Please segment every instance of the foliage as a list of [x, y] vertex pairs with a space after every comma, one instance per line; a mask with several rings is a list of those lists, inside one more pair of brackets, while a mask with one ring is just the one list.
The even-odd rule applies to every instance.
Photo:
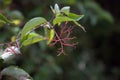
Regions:
[[8, 67], [2, 70], [1, 72], [2, 76], [5, 75], [13, 77], [15, 77], [15, 79], [20, 80], [26, 80], [27, 79], [32, 80], [32, 79], [29, 75], [28, 73], [21, 69], [13, 66], [9, 66], [11, 67]]
[[[51, 43], [54, 39], [54, 37], [57, 37], [60, 44], [61, 44], [61, 48], [59, 50], [59, 55], [63, 53], [64, 53], [64, 49], [63, 46], [76, 46], [73, 44], [66, 43], [68, 39], [69, 40], [73, 39], [68, 37], [70, 36], [70, 35], [73, 28], [71, 27], [70, 27], [67, 29], [66, 30], [67, 25], [64, 26], [66, 27], [61, 27], [61, 28], [60, 32], [62, 33], [57, 33], [54, 27], [55, 27], [56, 24], [60, 24], [59, 25], [63, 23], [63, 22], [67, 22], [71, 21], [75, 23], [75, 24], [79, 26], [84, 30], [86, 30], [76, 21], [79, 21], [83, 16], [84, 15], [80, 15], [80, 16], [73, 13], [70, 13], [70, 7], [63, 7], [60, 11], [59, 8], [58, 4], [55, 4], [54, 10], [52, 7], [51, 7], [55, 17], [53, 20], [53, 25], [44, 18], [42, 17], [36, 17], [32, 19], [27, 22], [26, 23], [23, 28], [21, 32], [16, 36], [15, 40], [12, 40], [12, 42], [3, 44], [2, 46], [7, 45], [7, 47], [1, 51], [2, 55], [1, 53], [0, 59], [5, 61], [3, 62], [5, 62], [9, 61], [15, 57], [19, 54], [21, 54], [20, 48], [24, 46], [26, 46], [45, 40], [47, 40], [46, 44], [48, 45], [51, 44]], [[2, 72], [1, 70], [1, 76], [6, 75], [11, 76], [19, 80], [23, 80], [23, 79], [25, 80], [30, 78], [30, 77], [26, 72], [21, 69], [19, 69], [15, 67], [7, 67], [9, 68], [5, 68]], [[43, 27], [45, 31], [44, 30], [45, 36], [42, 35], [35, 32], [36, 29], [40, 27]], [[6, 17], [1, 14], [0, 15], [0, 20], [5, 23], [9, 23], [9, 24], [11, 23]], [[66, 39], [62, 39], [62, 35], [65, 34], [67, 34]], [[49, 32], [48, 30], [49, 28]], [[8, 72], [10, 73], [7, 73]]]
[[[72, 31], [72, 33], [70, 37], [72, 37], [76, 36], [76, 38], [71, 41], [67, 41], [70, 43], [74, 43], [78, 42], [78, 44], [75, 48], [69, 47], [65, 47], [64, 50], [67, 54], [68, 55], [61, 55], [57, 57], [56, 54], [56, 50], [60, 48], [60, 44], [57, 43], [56, 45], [52, 46], [47, 46], [54, 42], [55, 38], [51, 36], [55, 36], [55, 33], [53, 29], [49, 28], [51, 26], [49, 25], [45, 25], [48, 26], [44, 28], [35, 26], [35, 30], [30, 32], [29, 36], [35, 35], [39, 35], [43, 37], [51, 37], [50, 39], [40, 41], [36, 44], [24, 47], [24, 44], [20, 50], [23, 55], [19, 55], [10, 61], [6, 63], [1, 62], [0, 69], [1, 71], [5, 68], [11, 65], [16, 65], [18, 66], [27, 72], [32, 76], [34, 80], [119, 80], [120, 68], [120, 64], [119, 62], [120, 58], [119, 51], [120, 53], [119, 46], [120, 40], [119, 15], [119, 11], [117, 8], [119, 4], [116, 3], [120, 3], [116, 1], [102, 0], [52, 0], [48, 1], [42, 0], [23, 0], [25, 1], [17, 0], [0, 0], [0, 13], [7, 17], [8, 20], [12, 21], [13, 24], [8, 25], [4, 23], [0, 23], [0, 43], [4, 43], [12, 41], [13, 42], [16, 40], [15, 37], [21, 31], [24, 26], [24, 24], [30, 20], [30, 19], [34, 19], [35, 17], [40, 16], [44, 17], [52, 26], [53, 24], [53, 20], [56, 17], [51, 15], [54, 13], [50, 10], [49, 6], [58, 3], [60, 7], [59, 10], [62, 10], [62, 7], [65, 6], [70, 9], [70, 13], [75, 13], [79, 16], [81, 16], [77, 14], [84, 14], [84, 18], [82, 20], [78, 21], [77, 22], [81, 23], [85, 28], [86, 32], [83, 32], [79, 27], [75, 27]], [[64, 27], [65, 24], [60, 24], [60, 26], [58, 22], [54, 27], [57, 33], [58, 31], [59, 33], [60, 27]], [[3, 76], [3, 80], [14, 80], [14, 79], [8, 76]], [[67, 24], [67, 28], [70, 27], [74, 27], [72, 26], [75, 22], [71, 21]], [[62, 16], [69, 18], [68, 15], [64, 14], [64, 10], [63, 8]], [[0, 52], [3, 51], [2, 48], [5, 49], [6, 45], [2, 46], [0, 46]], [[12, 2], [6, 5], [6, 1], [12, 1]], [[69, 10], [65, 12], [69, 12]], [[52, 35], [50, 36], [46, 36], [48, 35]], [[63, 37], [66, 36], [65, 34]], [[116, 18], [113, 17], [116, 16]], [[50, 18], [53, 17], [52, 19]], [[17, 23], [19, 24], [14, 24]]]

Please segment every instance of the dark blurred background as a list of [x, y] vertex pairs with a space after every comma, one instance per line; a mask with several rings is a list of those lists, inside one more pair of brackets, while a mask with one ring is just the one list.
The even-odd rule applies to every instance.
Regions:
[[85, 27], [86, 31], [86, 32], [82, 31], [81, 29], [76, 27], [73, 32], [73, 35], [77, 36], [77, 41], [80, 43], [75, 47], [77, 48], [72, 48], [70, 47], [65, 49], [68, 55], [65, 55], [57, 56], [57, 48], [55, 47], [51, 47], [46, 46], [44, 42], [41, 42], [27, 47], [23, 47], [20, 51], [24, 54], [23, 55], [7, 64], [0, 65], [0, 69], [2, 69], [12, 64], [13, 65], [17, 65], [21, 68], [22, 68], [26, 71], [32, 76], [34, 80], [120, 80], [120, 49], [120, 9], [119, 0], [0, 0], [0, 12], [7, 16], [10, 19], [16, 24], [14, 25], [10, 25], [10, 26], [2, 24], [0, 24], [0, 42], [7, 42], [15, 36], [22, 28], [27, 21], [32, 18], [39, 16], [45, 17], [48, 20], [50, 20], [52, 15], [52, 11], [50, 9], [50, 5], [54, 6], [55, 3], [58, 3], [60, 7], [66, 6], [70, 6], [71, 8], [71, 12], [73, 12], [77, 14], [83, 14], [86, 16], [79, 22]]

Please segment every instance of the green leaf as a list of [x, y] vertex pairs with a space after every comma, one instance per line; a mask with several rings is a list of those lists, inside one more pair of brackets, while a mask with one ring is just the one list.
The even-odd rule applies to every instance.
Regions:
[[47, 42], [47, 44], [51, 44], [50, 43], [53, 39], [55, 34], [54, 29], [50, 29], [49, 33], [49, 37], [47, 38], [49, 38]]
[[83, 27], [75, 20], [71, 18], [64, 16], [58, 16], [60, 17], [56, 17], [53, 21], [54, 26], [55, 25], [63, 22], [70, 21], [74, 22], [74, 23], [80, 27], [85, 31], [84, 27]]
[[41, 17], [37, 17], [35, 18], [34, 18], [27, 22], [22, 30], [21, 35], [21, 41], [23, 37], [29, 32], [38, 26], [47, 22], [47, 20]]
[[53, 40], [54, 36], [55, 32], [54, 34], [54, 29], [50, 29], [49, 27], [44, 27], [44, 30], [45, 36], [47, 39], [47, 44], [51, 44], [49, 43]]
[[40, 34], [34, 33], [29, 33], [29, 36], [28, 34], [27, 39], [22, 42], [23, 47], [24, 46], [27, 46], [35, 43], [40, 41], [45, 40], [45, 37], [38, 35]]
[[26, 35], [27, 38], [31, 38], [35, 36], [39, 36], [40, 35], [34, 32], [31, 32], [33, 33], [28, 33], [30, 34]]
[[21, 45], [22, 43], [23, 42], [29, 38], [31, 38], [35, 36], [39, 36], [39, 34], [35, 33], [31, 32], [33, 33], [30, 33], [24, 36], [22, 40], [21, 41]]
[[76, 21], [72, 21], [81, 28], [84, 29], [82, 30], [86, 32], [85, 28], [80, 24]]
[[54, 14], [55, 14], [55, 11], [51, 5], [50, 7], [51, 9]]
[[70, 18], [76, 20], [74, 21], [78, 21], [84, 17], [84, 15], [78, 15], [73, 13], [69, 13], [67, 16]]
[[62, 8], [61, 11], [62, 12], [66, 14], [69, 14], [70, 10], [70, 7], [68, 6], [66, 6]]
[[10, 76], [18, 80], [33, 80], [27, 72], [20, 68], [13, 66], [9, 66], [11, 67], [8, 67], [4, 69], [1, 71], [1, 75], [4, 76], [2, 75]]
[[53, 25], [55, 25], [63, 22], [70, 21], [74, 21], [74, 20], [68, 17], [64, 16], [60, 16], [56, 17], [53, 21]]
[[7, 23], [11, 23], [5, 16], [0, 13], [0, 22]]

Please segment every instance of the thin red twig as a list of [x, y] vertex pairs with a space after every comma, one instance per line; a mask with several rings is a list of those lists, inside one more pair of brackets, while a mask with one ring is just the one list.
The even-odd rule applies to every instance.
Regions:
[[49, 45], [52, 46], [58, 43], [60, 44], [60, 48], [58, 50], [58, 54], [59, 52], [58, 56], [62, 54], [62, 53], [65, 54], [64, 49], [65, 45], [66, 47], [70, 46], [68, 47], [74, 47], [79, 43], [70, 43], [70, 40], [73, 40], [77, 37], [70, 37], [71, 34], [74, 27], [75, 26], [67, 26], [67, 22], [66, 21], [64, 25], [60, 27], [60, 31], [58, 32], [55, 31], [55, 30], [54, 28], [55, 33], [55, 36], [51, 44]]

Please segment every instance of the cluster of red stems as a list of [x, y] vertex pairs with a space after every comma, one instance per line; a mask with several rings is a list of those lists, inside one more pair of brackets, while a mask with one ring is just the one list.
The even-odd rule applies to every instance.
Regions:
[[79, 42], [73, 43], [71, 43], [71, 40], [73, 40], [77, 37], [70, 37], [71, 34], [73, 29], [74, 29], [74, 26], [70, 26], [66, 25], [69, 23], [67, 22], [65, 22], [64, 25], [61, 25], [59, 31], [56, 31], [54, 28], [55, 32], [55, 36], [53, 40], [50, 44], [50, 46], [53, 46], [57, 44], [60, 44], [60, 48], [58, 48], [58, 54], [59, 52], [58, 56], [62, 54], [65, 54], [64, 47], [75, 47], [78, 43]]

